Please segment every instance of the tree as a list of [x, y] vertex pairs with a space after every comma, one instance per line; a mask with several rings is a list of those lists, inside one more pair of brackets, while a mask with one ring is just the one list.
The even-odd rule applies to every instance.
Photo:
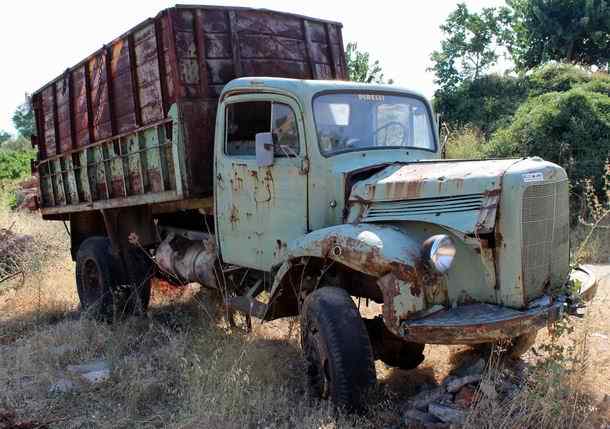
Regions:
[[588, 66], [608, 67], [610, 58], [610, 2], [606, 0], [507, 0], [514, 12], [513, 31], [515, 36], [511, 52], [514, 61], [518, 68], [524, 71], [553, 60]]
[[3, 130], [0, 130], [0, 145], [11, 139], [11, 134]]
[[512, 14], [508, 8], [485, 8], [479, 13], [470, 12], [465, 4], [460, 3], [440, 28], [446, 37], [441, 43], [441, 51], [434, 51], [431, 55], [431, 59], [434, 64], [429, 70], [435, 72], [436, 76], [435, 82], [440, 86], [442, 91], [450, 91], [459, 86], [462, 82], [476, 80], [488, 71], [498, 60], [498, 47], [512, 43], [512, 34], [511, 30]]
[[26, 138], [30, 138], [34, 133], [34, 122], [33, 111], [30, 106], [28, 102], [27, 102], [17, 107], [12, 119], [15, 127], [19, 134]]
[[368, 52], [358, 50], [357, 43], [351, 42], [347, 44], [345, 53], [347, 64], [348, 77], [350, 81], [369, 83], [393, 83], [392, 79], [385, 81], [381, 66], [378, 59], [371, 63], [370, 56]]

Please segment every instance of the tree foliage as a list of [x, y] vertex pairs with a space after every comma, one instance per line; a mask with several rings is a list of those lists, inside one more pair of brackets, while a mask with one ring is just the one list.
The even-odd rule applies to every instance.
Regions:
[[436, 75], [436, 83], [446, 92], [455, 88], [464, 82], [476, 80], [488, 71], [498, 60], [498, 46], [505, 45], [512, 36], [510, 31], [511, 15], [510, 10], [506, 8], [485, 8], [480, 13], [470, 12], [465, 4], [461, 2], [440, 27], [446, 38], [441, 42], [441, 49], [432, 53], [431, 58], [433, 65], [429, 70], [434, 71]]
[[[348, 76], [350, 81], [369, 83], [386, 83], [382, 69], [382, 68], [378, 60], [371, 62], [369, 53], [367, 52], [358, 50], [357, 43], [351, 42], [347, 44], [345, 53], [346, 57]], [[388, 79], [387, 83], [393, 83], [392, 79]]]
[[30, 163], [36, 154], [32, 149], [26, 150], [22, 150], [0, 149], [0, 180], [13, 179], [17, 179], [25, 177], [30, 174]]
[[11, 134], [3, 130], [0, 130], [0, 145], [1, 145], [5, 142], [11, 139]]
[[507, 0], [514, 12], [512, 27], [514, 36], [511, 46], [513, 60], [520, 70], [527, 70], [552, 60], [589, 66], [608, 67], [610, 56], [610, 2], [606, 0]]
[[15, 127], [19, 134], [26, 138], [30, 138], [34, 133], [34, 122], [33, 111], [27, 102], [18, 107], [15, 112], [12, 119]]

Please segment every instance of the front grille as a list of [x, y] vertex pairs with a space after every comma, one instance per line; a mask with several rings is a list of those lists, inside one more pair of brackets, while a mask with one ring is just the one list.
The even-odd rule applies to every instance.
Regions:
[[522, 219], [522, 271], [526, 300], [534, 299], [542, 295], [549, 285], [558, 285], [564, 283], [569, 267], [569, 189], [567, 180], [559, 182], [531, 185], [525, 191], [523, 196]]
[[477, 213], [481, 209], [483, 200], [483, 194], [470, 194], [460, 196], [431, 198], [425, 198], [402, 201], [376, 202], [369, 206], [362, 219], [367, 222], [394, 220], [404, 220], [417, 218], [421, 216], [438, 215], [448, 213], [473, 212]]

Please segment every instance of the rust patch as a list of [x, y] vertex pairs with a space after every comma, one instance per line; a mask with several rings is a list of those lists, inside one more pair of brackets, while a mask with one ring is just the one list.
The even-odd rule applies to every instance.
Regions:
[[240, 220], [239, 216], [239, 212], [238, 208], [234, 205], [232, 205], [231, 208], [229, 216], [230, 223], [234, 229], [237, 223], [238, 224]]
[[394, 306], [394, 299], [400, 295], [400, 288], [395, 276], [389, 274], [382, 277], [377, 281], [382, 291], [383, 297], [383, 302], [382, 313], [385, 325], [393, 332], [397, 332], [399, 327], [399, 319]]
[[233, 192], [238, 192], [242, 190], [243, 188], [243, 179], [236, 168], [234, 168], [233, 172], [233, 176], [230, 180], [231, 185]]

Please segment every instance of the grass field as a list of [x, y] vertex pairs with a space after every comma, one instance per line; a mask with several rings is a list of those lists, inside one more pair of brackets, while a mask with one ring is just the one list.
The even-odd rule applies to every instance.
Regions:
[[[110, 325], [79, 318], [72, 263], [69, 253], [69, 238], [60, 222], [44, 222], [35, 214], [3, 212], [0, 216], [0, 224], [33, 236], [35, 245], [27, 259], [25, 274], [0, 285], [0, 429], [2, 425], [1, 416], [14, 413], [18, 422], [39, 424], [30, 427], [106, 428], [159, 427], [200, 428], [282, 427], [327, 428], [358, 427], [400, 427], [406, 400], [422, 385], [439, 383], [453, 369], [475, 352], [466, 347], [427, 346], [425, 362], [417, 369], [409, 371], [390, 369], [379, 363], [376, 372], [381, 385], [370, 397], [371, 410], [363, 416], [347, 416], [307, 396], [300, 353], [298, 324], [291, 319], [255, 325], [252, 335], [229, 329], [224, 321], [221, 308], [213, 294], [190, 287], [182, 292], [160, 287], [154, 288], [152, 309], [146, 317], [132, 319], [120, 324]], [[573, 321], [574, 330], [553, 341], [546, 331], [541, 334], [537, 345], [543, 355], [527, 354], [525, 360], [528, 376], [517, 395], [505, 401], [481, 399], [470, 412], [465, 427], [513, 428], [607, 427], [610, 389], [610, 285], [607, 281], [600, 290], [585, 319]], [[72, 377], [66, 370], [68, 365], [87, 362], [102, 358], [110, 363], [111, 375], [107, 381], [91, 385], [74, 380], [75, 388], [67, 393], [50, 392], [50, 387], [59, 380]], [[506, 368], [492, 363], [485, 376], [494, 384]]]

